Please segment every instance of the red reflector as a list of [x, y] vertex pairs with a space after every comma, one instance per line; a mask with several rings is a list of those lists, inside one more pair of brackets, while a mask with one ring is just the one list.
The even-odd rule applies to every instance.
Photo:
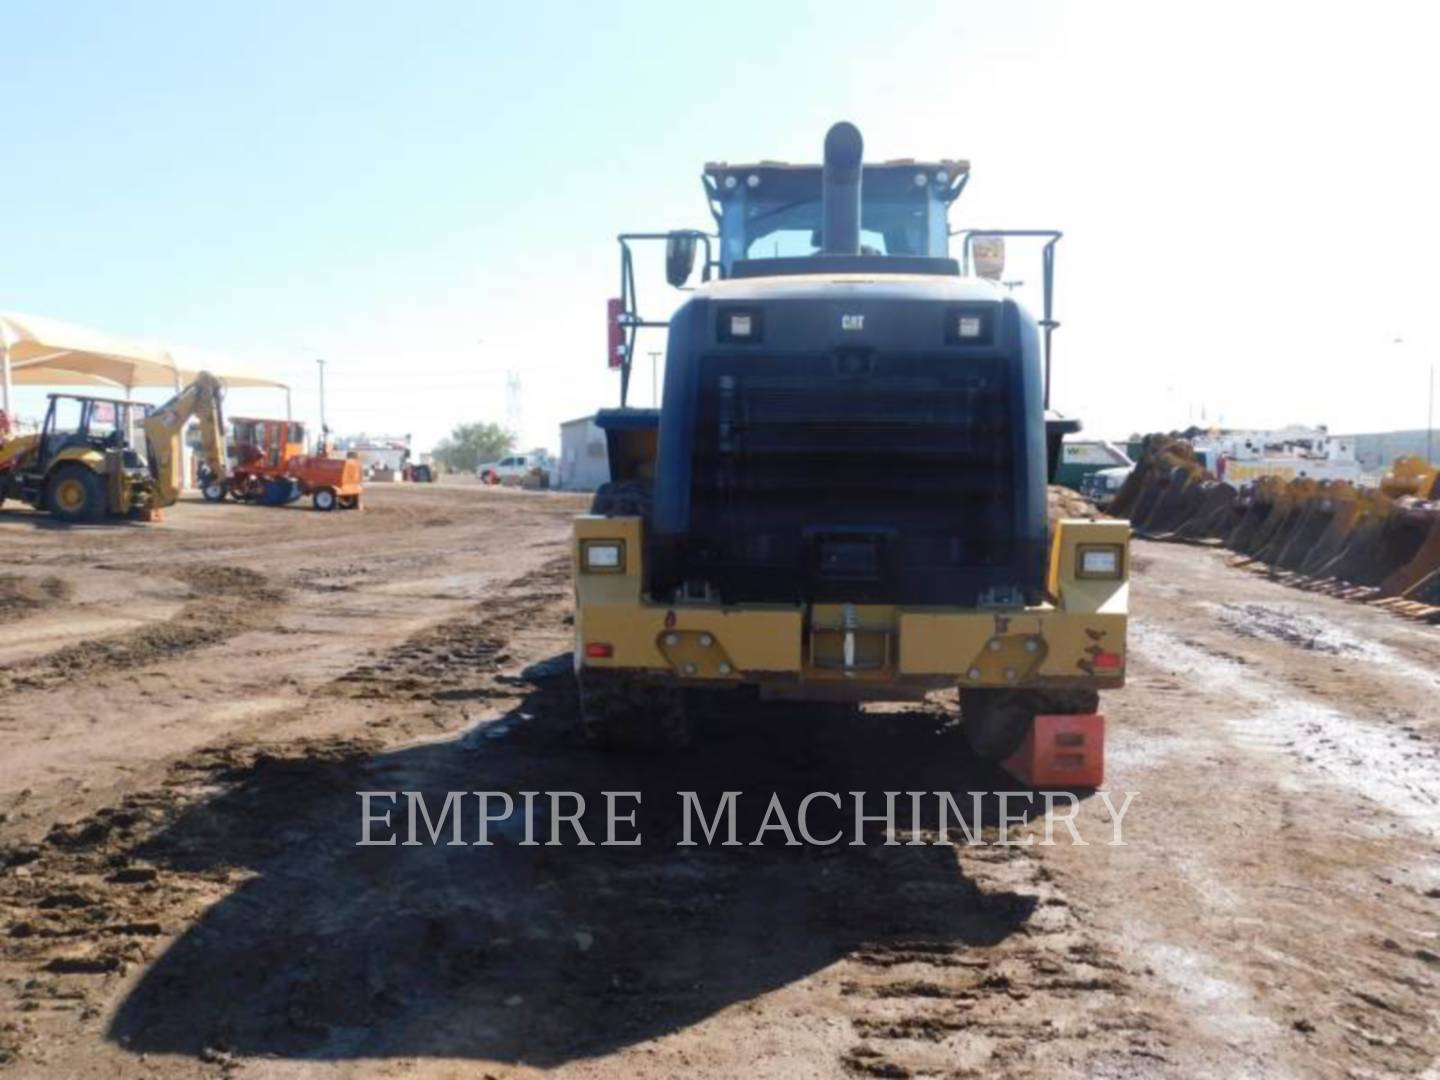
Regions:
[[588, 643], [585, 648], [585, 656], [592, 658], [609, 658], [613, 656], [613, 646], [609, 643]]
[[1118, 654], [1101, 652], [1095, 655], [1094, 664], [1095, 668], [1115, 669], [1121, 667], [1122, 657]]

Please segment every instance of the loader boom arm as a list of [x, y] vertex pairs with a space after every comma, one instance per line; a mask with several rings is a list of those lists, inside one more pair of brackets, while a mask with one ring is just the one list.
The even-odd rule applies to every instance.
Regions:
[[198, 418], [202, 439], [205, 463], [212, 477], [223, 480], [227, 475], [222, 406], [223, 388], [219, 380], [207, 372], [200, 372], [193, 381], [146, 419], [144, 426], [148, 444], [151, 470], [155, 480], [155, 506], [170, 506], [177, 501], [183, 482], [183, 457], [181, 452], [184, 428], [191, 418]]

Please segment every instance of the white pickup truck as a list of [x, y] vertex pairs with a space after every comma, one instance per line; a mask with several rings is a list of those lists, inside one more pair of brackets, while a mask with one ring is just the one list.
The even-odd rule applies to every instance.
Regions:
[[498, 460], [477, 466], [476, 475], [483, 483], [496, 485], [538, 487], [549, 487], [553, 465], [548, 454], [531, 452], [508, 456]]

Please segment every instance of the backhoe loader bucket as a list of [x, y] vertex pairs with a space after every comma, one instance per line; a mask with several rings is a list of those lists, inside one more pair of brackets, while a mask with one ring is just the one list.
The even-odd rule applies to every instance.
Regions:
[[1359, 487], [1348, 481], [1261, 477], [1242, 490], [1219, 481], [1204, 469], [1187, 443], [1170, 436], [1147, 436], [1141, 458], [1112, 505], [1114, 515], [1129, 514], [1135, 533], [1150, 539], [1221, 543], [1242, 557], [1233, 561], [1303, 589], [1377, 604], [1407, 617], [1440, 621], [1440, 470], [1417, 457], [1397, 458], [1378, 488]]
[[1205, 480], [1196, 485], [1200, 489], [1201, 497], [1194, 514], [1171, 534], [1172, 538], [1193, 541], [1201, 541], [1222, 538], [1231, 531], [1236, 517], [1238, 492], [1234, 487], [1221, 481]]
[[1402, 596], [1440, 569], [1440, 502], [1419, 500], [1407, 497], [1398, 500], [1392, 512], [1393, 516], [1402, 520], [1407, 541], [1414, 541], [1409, 559], [1393, 570], [1378, 584], [1381, 594], [1387, 596]]
[[1278, 568], [1285, 571], [1298, 571], [1309, 552], [1313, 550], [1329, 527], [1340, 503], [1337, 497], [1341, 491], [1353, 491], [1353, 485], [1345, 481], [1322, 481], [1318, 486], [1318, 490], [1300, 504], [1292, 527], [1276, 541], [1276, 551], [1270, 561]]
[[1203, 503], [1205, 494], [1202, 488], [1204, 473], [1197, 465], [1180, 465], [1171, 470], [1168, 484], [1156, 502], [1144, 526], [1145, 534], [1163, 539], [1193, 517]]

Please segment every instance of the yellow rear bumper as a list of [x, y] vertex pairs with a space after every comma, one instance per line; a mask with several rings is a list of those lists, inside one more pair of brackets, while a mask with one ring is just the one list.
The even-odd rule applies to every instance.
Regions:
[[[1001, 610], [846, 604], [728, 606], [704, 602], [656, 604], [643, 594], [641, 519], [585, 516], [576, 521], [576, 665], [634, 670], [656, 676], [713, 683], [792, 681], [862, 683], [879, 692], [887, 685], [1035, 686], [1111, 688], [1124, 684], [1128, 588], [1126, 577], [1102, 581], [1078, 579], [1074, 573], [1074, 551], [1082, 544], [1128, 544], [1128, 526], [1122, 522], [1066, 522], [1057, 530], [1051, 572], [1052, 605]], [[623, 567], [603, 572], [584, 571], [579, 558], [583, 544], [594, 541], [621, 541], [626, 555]]]

